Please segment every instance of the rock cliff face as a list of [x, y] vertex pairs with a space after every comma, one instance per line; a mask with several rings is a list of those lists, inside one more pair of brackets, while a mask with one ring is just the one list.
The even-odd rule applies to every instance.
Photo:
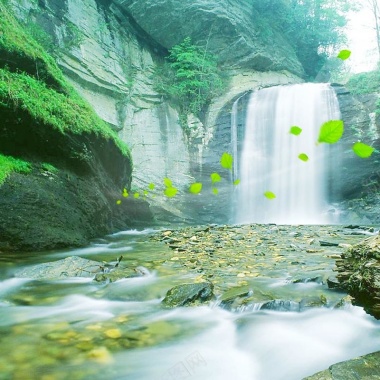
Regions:
[[374, 153], [370, 158], [363, 159], [355, 155], [352, 150], [352, 146], [356, 141], [361, 141], [372, 146], [379, 151], [380, 147], [380, 121], [379, 116], [376, 112], [376, 104], [379, 98], [377, 94], [355, 95], [351, 94], [347, 89], [342, 86], [335, 86], [345, 127], [345, 132], [341, 142], [339, 142], [341, 149], [341, 155], [340, 170], [336, 172], [336, 177], [332, 179], [334, 188], [335, 186], [337, 196], [335, 200], [341, 212], [339, 222], [343, 223], [372, 224], [376, 224], [380, 222], [380, 217], [378, 210], [380, 200], [378, 196], [380, 178], [378, 154]]
[[[132, 188], [145, 190], [152, 181], [156, 186], [156, 190], [161, 194], [163, 177], [171, 178], [180, 191], [185, 191], [190, 182], [201, 179], [197, 177], [204, 166], [203, 157], [209, 143], [214, 137], [219, 113], [234, 97], [262, 84], [262, 80], [274, 84], [298, 82], [304, 72], [290, 44], [276, 31], [265, 33], [269, 28], [247, 1], [188, 1], [170, 0], [160, 1], [84, 0], [80, 2], [72, 0], [44, 0], [39, 2], [10, 0], [19, 19], [40, 27], [52, 37], [59, 64], [67, 79], [94, 108], [98, 115], [110, 124], [130, 147], [134, 164]], [[180, 42], [188, 35], [199, 45], [207, 46], [208, 51], [218, 55], [220, 63], [231, 78], [230, 85], [225, 95], [215, 100], [207, 109], [202, 120], [191, 116], [189, 123], [193, 129], [190, 144], [179, 125], [177, 112], [154, 88], [155, 70], [173, 45]], [[176, 214], [180, 217], [185, 217], [179, 210], [183, 205], [182, 201], [157, 197], [151, 202]]]
[[23, 29], [4, 4], [0, 2], [0, 158], [0, 251], [26, 251], [84, 245], [89, 239], [132, 226], [139, 221], [146, 223], [152, 219], [146, 202], [137, 200], [125, 201], [118, 207], [116, 200], [121, 197], [122, 188], [130, 188], [132, 167], [131, 157], [127, 148], [110, 128], [76, 92], [67, 82], [51, 57]]

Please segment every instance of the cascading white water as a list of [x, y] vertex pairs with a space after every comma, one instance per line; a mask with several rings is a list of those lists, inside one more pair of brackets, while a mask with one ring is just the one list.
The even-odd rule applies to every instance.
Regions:
[[[239, 187], [236, 215], [236, 223], [247, 223], [251, 222], [289, 224], [316, 224], [329, 222], [325, 209], [327, 205], [327, 185], [328, 147], [323, 144], [316, 144], [320, 127], [326, 121], [340, 119], [339, 105], [334, 90], [327, 84], [315, 84], [310, 83], [273, 87], [257, 91], [252, 94], [249, 103], [246, 121], [244, 143], [239, 162], [241, 183]], [[290, 134], [291, 125], [302, 128], [302, 133], [297, 136]], [[271, 200], [262, 195], [268, 191], [273, 192], [277, 197]], [[297, 157], [302, 153], [308, 154], [309, 159], [306, 163]]]

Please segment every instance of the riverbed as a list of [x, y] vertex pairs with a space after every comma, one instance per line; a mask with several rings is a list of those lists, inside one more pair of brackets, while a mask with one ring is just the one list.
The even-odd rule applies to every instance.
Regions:
[[[231, 380], [299, 380], [326, 368], [334, 363], [380, 350], [380, 323], [351, 302], [350, 297], [337, 289], [328, 289], [334, 282], [335, 260], [347, 247], [376, 232], [376, 228], [365, 228], [333, 226], [288, 226], [266, 225], [226, 226], [210, 225], [177, 229], [125, 231], [96, 240], [86, 248], [26, 254], [2, 254], [0, 269], [0, 379], [38, 379], [49, 380], [72, 379], [119, 379], [148, 380], [152, 379]], [[69, 256], [79, 256], [97, 261], [111, 262], [123, 255], [120, 265], [139, 269], [144, 275], [111, 282], [96, 282], [91, 278], [80, 277], [52, 280], [39, 280], [13, 277], [16, 272], [32, 265], [61, 259]], [[178, 284], [205, 282], [213, 283], [215, 297], [207, 303], [196, 307], [163, 308], [161, 302], [168, 290]]]

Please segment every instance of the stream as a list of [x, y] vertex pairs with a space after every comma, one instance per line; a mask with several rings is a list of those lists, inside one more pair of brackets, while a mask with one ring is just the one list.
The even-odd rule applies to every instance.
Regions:
[[[289, 281], [306, 273], [309, 279], [324, 278], [332, 273], [334, 262], [332, 258], [340, 249], [334, 246], [331, 251], [305, 249], [317, 227], [293, 227], [259, 227], [256, 234], [263, 236], [264, 232], [276, 236], [276, 249], [272, 249], [269, 240], [251, 238], [249, 247], [265, 249], [274, 253], [277, 264], [264, 266], [272, 258], [268, 252], [264, 258], [255, 255], [253, 263], [262, 265], [260, 275], [256, 274], [258, 267], [236, 275], [234, 265], [223, 264], [227, 259], [219, 257], [217, 250], [209, 262], [210, 267], [230, 274], [216, 284], [216, 299], [206, 306], [166, 309], [160, 303], [167, 291], [175, 285], [197, 281], [198, 277], [207, 271], [207, 264], [199, 253], [200, 263], [189, 269], [180, 264], [191, 257], [190, 253], [170, 250], [162, 241], [149, 239], [155, 232], [151, 230], [122, 232], [95, 241], [87, 248], [28, 254], [2, 254], [0, 261], [0, 379], [25, 380], [96, 379], [169, 380], [300, 380], [326, 368], [331, 364], [380, 350], [380, 323], [364, 312], [362, 308], [340, 302], [347, 294], [328, 289], [324, 281]], [[124, 279], [109, 283], [97, 283], [90, 278], [79, 277], [56, 280], [40, 280], [13, 277], [15, 271], [28, 266], [73, 256], [108, 262], [123, 254], [123, 265], [134, 267], [141, 266], [150, 271], [144, 276]], [[220, 294], [231, 286], [246, 285], [252, 286], [262, 298], [288, 300], [270, 308], [261, 309], [263, 302], [255, 302], [233, 309], [220, 307]], [[336, 227], [326, 227], [317, 234], [333, 239], [356, 241], [364, 236], [350, 236]], [[298, 302], [310, 298], [326, 299], [322, 304], [297, 310]], [[226, 228], [216, 233], [248, 235], [243, 227], [233, 232]], [[239, 247], [233, 244], [235, 251], [239, 259]], [[290, 255], [298, 257], [297, 264]], [[224, 251], [229, 249], [226, 239]], [[254, 267], [247, 261], [246, 268]]]

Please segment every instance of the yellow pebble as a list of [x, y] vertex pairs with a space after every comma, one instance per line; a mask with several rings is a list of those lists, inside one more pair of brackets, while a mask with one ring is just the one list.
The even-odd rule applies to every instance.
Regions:
[[110, 338], [116, 339], [121, 337], [122, 335], [120, 330], [118, 329], [110, 329], [105, 331], [105, 335]]

